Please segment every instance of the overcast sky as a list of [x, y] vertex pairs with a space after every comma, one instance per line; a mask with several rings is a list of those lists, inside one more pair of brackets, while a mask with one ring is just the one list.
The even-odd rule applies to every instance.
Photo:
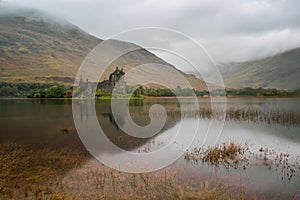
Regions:
[[41, 9], [49, 13], [66, 19], [86, 31], [103, 39], [107, 38], [122, 31], [139, 27], [145, 27], [149, 26], [170, 28], [182, 32], [191, 37], [203, 45], [216, 62], [242, 61], [271, 55], [291, 48], [300, 47], [300, 0], [260, 0], [256, 1], [230, 0], [161, 0], [81, 0], [3, 0], [12, 4]]

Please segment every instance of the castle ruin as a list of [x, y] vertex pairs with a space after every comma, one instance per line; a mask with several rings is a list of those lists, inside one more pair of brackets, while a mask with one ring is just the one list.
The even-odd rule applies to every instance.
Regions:
[[123, 70], [123, 68], [121, 68], [121, 71], [117, 66], [115, 70], [115, 71], [110, 74], [108, 80], [103, 80], [103, 81], [98, 83], [97, 88], [98, 89], [105, 92], [112, 92], [115, 87], [115, 92], [118, 93], [125, 94], [126, 92], [126, 82], [124, 81], [124, 77], [125, 73]]

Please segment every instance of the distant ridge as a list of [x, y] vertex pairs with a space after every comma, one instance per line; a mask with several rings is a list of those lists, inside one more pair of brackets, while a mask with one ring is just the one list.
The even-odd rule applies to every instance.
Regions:
[[234, 63], [226, 64], [219, 66], [219, 68], [223, 77], [226, 87], [235, 88], [249, 87], [256, 88], [260, 87], [265, 88], [290, 89], [295, 89], [300, 88], [300, 47], [295, 49], [289, 50], [280, 54], [262, 59], [258, 60], [240, 63]]

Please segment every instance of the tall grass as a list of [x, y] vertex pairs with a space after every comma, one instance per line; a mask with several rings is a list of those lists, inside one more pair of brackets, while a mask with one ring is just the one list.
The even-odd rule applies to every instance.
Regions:
[[184, 159], [189, 162], [196, 164], [200, 162], [204, 163], [208, 163], [210, 165], [217, 166], [224, 165], [227, 169], [232, 168], [236, 169], [241, 166], [244, 170], [250, 165], [256, 165], [267, 166], [269, 170], [273, 170], [277, 172], [278, 176], [284, 181], [290, 181], [294, 177], [300, 174], [300, 155], [291, 155], [287, 153], [283, 152], [278, 152], [262, 147], [257, 151], [250, 150], [247, 144], [237, 144], [233, 142], [229, 143], [225, 143], [221, 145], [216, 145], [211, 147], [205, 148], [204, 147], [196, 148], [186, 152]]
[[103, 166], [92, 158], [87, 153], [74, 149], [55, 149], [47, 147], [33, 147], [28, 145], [14, 144], [0, 144], [0, 157], [1, 161], [0, 168], [0, 199], [246, 199], [256, 199], [255, 195], [245, 193], [243, 186], [232, 186], [216, 181], [207, 179], [200, 182], [201, 177], [195, 181], [184, 177], [184, 170], [177, 166], [172, 166], [158, 172], [145, 174], [136, 174], [124, 173], [113, 170]]

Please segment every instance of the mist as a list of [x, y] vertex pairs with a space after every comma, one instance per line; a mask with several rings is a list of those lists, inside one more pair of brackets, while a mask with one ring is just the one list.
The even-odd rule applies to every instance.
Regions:
[[[85, 31], [102, 39], [106, 39], [120, 32], [139, 27], [160, 27], [173, 29], [187, 35], [203, 46], [216, 63], [238, 62], [256, 59], [274, 55], [300, 46], [300, 2], [296, 0], [286, 1], [281, 0], [271, 1], [267, 0], [255, 1], [240, 1], [236, 0], [222, 1], [218, 0], [208, 1], [187, 1], [179, 0], [170, 2], [157, 0], [151, 1], [146, 0], [142, 1], [134, 0], [126, 3], [120, 0], [112, 1], [102, 1], [90, 0], [86, 1], [60, 0], [46, 0], [42, 1], [36, 0], [6, 0], [3, 2], [16, 6], [24, 6], [28, 8], [35, 8], [68, 21], [79, 27]], [[161, 54], [160, 57], [168, 59], [165, 55]], [[179, 46], [183, 41], [178, 41]]]

